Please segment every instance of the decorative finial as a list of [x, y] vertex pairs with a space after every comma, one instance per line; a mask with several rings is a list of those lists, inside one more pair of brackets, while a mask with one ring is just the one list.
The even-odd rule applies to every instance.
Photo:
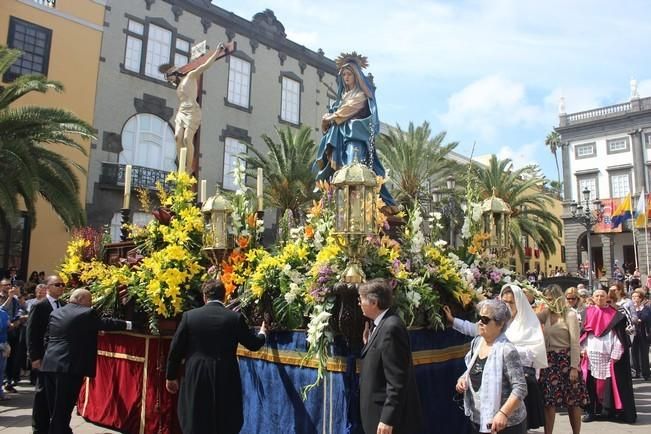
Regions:
[[560, 96], [559, 100], [558, 113], [560, 115], [565, 115], [566, 113], [565, 101], [565, 97], [564, 96]]
[[338, 70], [342, 68], [345, 64], [350, 63], [356, 63], [360, 69], [364, 69], [368, 67], [369, 63], [367, 57], [357, 53], [354, 51], [351, 53], [341, 53], [340, 56], [335, 59], [335, 62]]
[[631, 93], [630, 98], [631, 100], [640, 98], [638, 90], [638, 84], [636, 79], [632, 78], [631, 77], [630, 84], [630, 89]]

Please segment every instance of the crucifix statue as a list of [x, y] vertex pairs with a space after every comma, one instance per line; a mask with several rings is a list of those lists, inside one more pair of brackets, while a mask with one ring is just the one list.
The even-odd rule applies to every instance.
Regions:
[[201, 108], [197, 99], [199, 95], [201, 75], [216, 61], [230, 54], [236, 50], [236, 42], [231, 42], [226, 44], [219, 44], [216, 50], [205, 54], [180, 67], [171, 67], [167, 65], [161, 65], [160, 70], [165, 73], [167, 81], [176, 86], [179, 105], [175, 118], [175, 140], [177, 148], [177, 159], [180, 153], [180, 149], [185, 147], [187, 151], [186, 166], [188, 173], [192, 173], [194, 154], [194, 137], [201, 124]]

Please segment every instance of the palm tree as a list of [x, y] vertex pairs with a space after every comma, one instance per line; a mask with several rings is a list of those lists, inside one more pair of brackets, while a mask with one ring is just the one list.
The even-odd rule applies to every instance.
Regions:
[[445, 185], [446, 178], [455, 172], [458, 165], [445, 157], [457, 146], [458, 142], [444, 143], [446, 132], [441, 132], [431, 138], [432, 133], [428, 122], [424, 122], [421, 126], [415, 127], [411, 121], [406, 132], [398, 126], [390, 129], [387, 134], [382, 134], [377, 145], [378, 150], [384, 164], [389, 171], [389, 176], [393, 182], [393, 192], [397, 201], [409, 208], [413, 207], [413, 204], [424, 196], [429, 196], [432, 187]]
[[278, 209], [282, 216], [286, 210], [291, 210], [295, 218], [299, 218], [305, 209], [318, 195], [314, 192], [315, 176], [311, 169], [316, 153], [316, 145], [311, 136], [312, 132], [310, 127], [304, 126], [295, 133], [289, 126], [282, 130], [275, 128], [279, 140], [278, 144], [266, 134], [262, 135], [262, 139], [269, 149], [267, 153], [262, 152], [247, 144], [250, 154], [240, 154], [241, 158], [246, 161], [249, 173], [254, 175], [257, 168], [262, 168], [265, 182], [265, 197], [268, 204]]
[[560, 241], [560, 236], [562, 224], [559, 218], [550, 211], [554, 199], [543, 190], [544, 179], [536, 166], [529, 166], [515, 170], [510, 159], [498, 160], [496, 156], [492, 155], [487, 166], [475, 166], [473, 171], [477, 189], [482, 200], [488, 198], [493, 194], [503, 200], [510, 206], [512, 211], [510, 223], [511, 241], [521, 259], [525, 258], [522, 242], [522, 236], [530, 237], [537, 245], [547, 259], [556, 252], [556, 243]]
[[561, 138], [559, 133], [555, 131], [551, 131], [547, 136], [545, 140], [545, 144], [550, 150], [554, 156], [556, 165], [558, 181], [558, 186], [562, 185], [561, 180], [560, 170], [557, 155], [557, 151], [561, 143]]
[[[3, 178], [0, 184], [0, 221], [7, 222], [15, 220], [21, 212], [21, 201], [35, 226], [35, 203], [39, 197], [48, 202], [67, 228], [83, 226], [85, 222], [85, 212], [79, 196], [80, 188], [75, 168], [85, 175], [85, 168], [56, 152], [53, 145], [59, 145], [76, 150], [86, 155], [84, 147], [75, 141], [72, 136], [80, 136], [84, 138], [94, 138], [94, 131], [92, 127], [72, 113], [61, 109], [29, 106], [9, 107], [25, 95], [34, 92], [44, 93], [50, 90], [63, 92], [62, 84], [40, 75], [24, 75], [0, 88], [0, 172]], [[0, 76], [2, 76], [21, 55], [20, 51], [0, 46]]]

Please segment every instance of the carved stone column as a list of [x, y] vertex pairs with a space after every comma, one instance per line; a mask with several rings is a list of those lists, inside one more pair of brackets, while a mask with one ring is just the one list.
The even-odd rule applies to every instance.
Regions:
[[563, 185], [564, 198], [567, 202], [567, 200], [572, 200], [572, 194], [571, 196], [572, 186], [572, 175], [570, 169], [570, 154], [569, 150], [570, 146], [569, 143], [565, 142], [561, 144], [562, 154]]
[[635, 193], [639, 193], [644, 189], [645, 183], [645, 169], [644, 146], [642, 138], [642, 131], [638, 129], [629, 134], [631, 138], [633, 161], [635, 180]]

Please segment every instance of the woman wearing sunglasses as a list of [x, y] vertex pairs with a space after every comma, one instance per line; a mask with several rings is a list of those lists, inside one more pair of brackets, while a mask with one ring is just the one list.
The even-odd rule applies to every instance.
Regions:
[[477, 328], [479, 336], [473, 339], [470, 350], [465, 357], [467, 369], [457, 382], [456, 391], [464, 394], [464, 406], [465, 414], [470, 417], [475, 433], [525, 434], [527, 430], [527, 413], [523, 400], [527, 394], [527, 387], [518, 351], [504, 334], [511, 317], [511, 312], [505, 303], [499, 300], [485, 300], [478, 305], [480, 316]]
[[[534, 429], [543, 426], [545, 421], [543, 397], [536, 378], [536, 374], [539, 370], [547, 367], [547, 357], [541, 325], [522, 288], [514, 284], [507, 284], [502, 287], [500, 298], [509, 308], [512, 319], [507, 325], [505, 335], [514, 346], [519, 354], [529, 392], [525, 400], [527, 415], [527, 429]], [[474, 323], [453, 317], [448, 307], [444, 306], [444, 311], [449, 322], [455, 330], [470, 336], [476, 336], [479, 331], [478, 325]]]

